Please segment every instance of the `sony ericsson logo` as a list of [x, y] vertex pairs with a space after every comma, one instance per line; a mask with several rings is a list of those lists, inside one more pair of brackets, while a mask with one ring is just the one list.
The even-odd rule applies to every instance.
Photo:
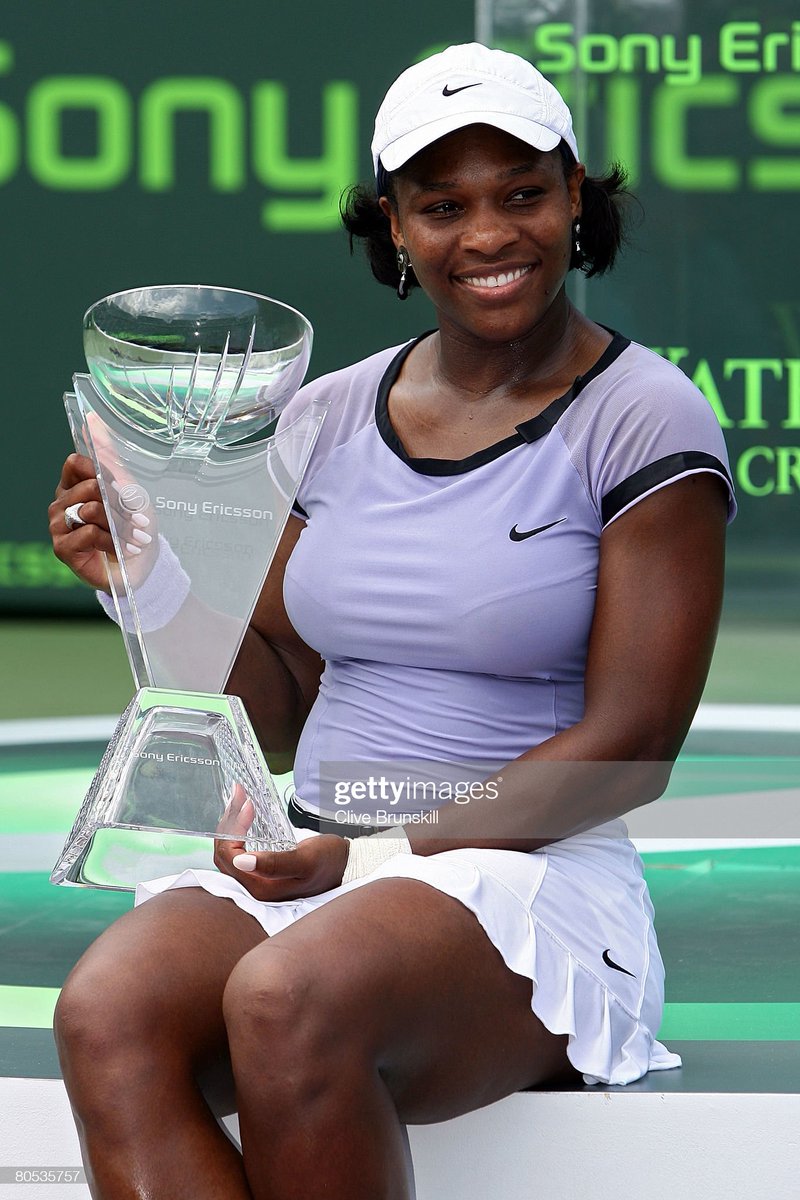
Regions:
[[509, 536], [510, 540], [517, 542], [523, 541], [547, 530], [567, 520], [565, 516], [542, 526], [526, 531], [520, 531], [516, 524], [509, 532]]
[[160, 764], [166, 763], [178, 763], [186, 765], [213, 766], [221, 766], [219, 758], [207, 757], [202, 757], [173, 752], [151, 751], [141, 751], [135, 756], [142, 760], [156, 762]]
[[119, 487], [115, 482], [114, 486], [118, 493], [119, 504], [126, 511], [132, 513], [138, 513], [150, 506], [150, 497], [144, 488], [136, 484], [127, 484]]
[[162, 496], [156, 496], [154, 506], [155, 510], [192, 517], [239, 520], [273, 520], [273, 511], [254, 507], [220, 503], [177, 500]]
[[263, 520], [272, 521], [274, 517], [273, 511], [254, 507], [220, 503], [177, 500], [160, 495], [156, 496], [153, 503], [145, 488], [137, 484], [118, 485], [115, 481], [113, 485], [118, 494], [119, 504], [121, 508], [130, 513], [140, 513], [152, 506], [155, 510], [175, 514], [221, 520]]
[[[241, 520], [273, 520], [273, 511], [254, 507], [219, 503], [178, 500], [159, 495], [155, 497], [153, 506], [155, 510], [194, 517]], [[116, 485], [120, 505], [126, 512], [139, 513], [151, 506], [151, 499], [145, 488], [138, 484]]]

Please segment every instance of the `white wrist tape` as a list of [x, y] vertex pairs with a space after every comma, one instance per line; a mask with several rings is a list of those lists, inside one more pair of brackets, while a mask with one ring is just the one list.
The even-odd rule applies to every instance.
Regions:
[[378, 834], [349, 839], [348, 857], [342, 880], [343, 884], [370, 874], [374, 869], [398, 854], [411, 854], [412, 850], [406, 834], [402, 827], [393, 827]]
[[[141, 632], [148, 633], [162, 628], [169, 624], [183, 605], [190, 591], [190, 579], [163, 535], [158, 535], [158, 555], [150, 573], [140, 586], [135, 589], [135, 603]], [[123, 595], [118, 598], [123, 628], [129, 632], [135, 632], [137, 627], [127, 597]], [[119, 621], [113, 597], [99, 590], [96, 595], [106, 614], [119, 625]]]

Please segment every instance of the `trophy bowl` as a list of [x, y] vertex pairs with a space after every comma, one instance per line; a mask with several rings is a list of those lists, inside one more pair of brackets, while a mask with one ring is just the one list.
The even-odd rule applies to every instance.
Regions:
[[300, 386], [309, 361], [313, 329], [303, 315], [286, 304], [255, 294], [207, 285], [159, 285], [127, 290], [107, 297], [90, 307], [83, 320], [84, 348], [91, 377], [110, 409], [129, 425], [167, 442], [186, 437], [214, 441], [221, 446], [270, 437], [279, 415]]

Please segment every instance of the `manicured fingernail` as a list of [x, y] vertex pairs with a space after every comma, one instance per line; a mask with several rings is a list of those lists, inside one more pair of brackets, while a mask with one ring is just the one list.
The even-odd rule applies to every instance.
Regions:
[[132, 536], [136, 542], [146, 545], [150, 544], [152, 541], [152, 537], [142, 530], [137, 528], [132, 531]]
[[140, 547], [134, 545], [130, 543], [126, 543], [126, 550], [132, 555], [138, 555], [142, 552]]
[[232, 861], [234, 867], [244, 872], [251, 872], [255, 870], [257, 865], [257, 859], [254, 854], [246, 853], [242, 853], [235, 856]]
[[133, 524], [143, 528], [145, 528], [150, 525], [150, 519], [142, 513], [133, 513], [130, 518]]

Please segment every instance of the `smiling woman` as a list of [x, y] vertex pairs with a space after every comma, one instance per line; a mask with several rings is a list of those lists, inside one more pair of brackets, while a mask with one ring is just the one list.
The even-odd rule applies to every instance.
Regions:
[[[402, 1124], [441, 1121], [534, 1085], [624, 1084], [681, 1062], [656, 1040], [663, 1006], [663, 971], [646, 883], [621, 815], [661, 794], [696, 708], [708, 671], [721, 603], [725, 523], [736, 511], [722, 436], [709, 404], [675, 366], [577, 312], [564, 290], [570, 268], [596, 274], [612, 265], [621, 241], [622, 178], [587, 179], [565, 103], [530, 63], [474, 44], [452, 48], [409, 69], [390, 89], [375, 122], [375, 184], [351, 191], [344, 214], [351, 237], [366, 237], [373, 272], [402, 298], [418, 284], [435, 304], [438, 329], [306, 385], [281, 417], [286, 423], [321, 396], [329, 406], [291, 517], [227, 687], [243, 697], [267, 753], [294, 752], [296, 850], [246, 854], [244, 843], [218, 842], [215, 871], [191, 871], [140, 885], [136, 908], [105, 933], [81, 960], [61, 994], [55, 1030], [95, 1198], [174, 1197], [288, 1200], [323, 1194], [331, 1200], [405, 1200], [414, 1193], [406, 1172]], [[72, 456], [50, 511], [58, 554], [89, 582], [108, 535], [100, 525], [65, 531], [64, 510], [96, 496], [91, 464]], [[212, 1120], [200, 1083], [233, 1072], [243, 1142], [241, 1159]], [[233, 795], [232, 822], [250, 801]]]
[[580, 188], [585, 169], [577, 163], [568, 175], [563, 171], [560, 156], [531, 149], [509, 134], [483, 124], [452, 132], [417, 154], [393, 182], [394, 198], [381, 197], [380, 206], [389, 223], [393, 245], [405, 248], [419, 284], [433, 300], [442, 323], [471, 332], [480, 340], [498, 340], [507, 344], [521, 341], [543, 319], [562, 289], [574, 248], [573, 225], [580, 217]]

